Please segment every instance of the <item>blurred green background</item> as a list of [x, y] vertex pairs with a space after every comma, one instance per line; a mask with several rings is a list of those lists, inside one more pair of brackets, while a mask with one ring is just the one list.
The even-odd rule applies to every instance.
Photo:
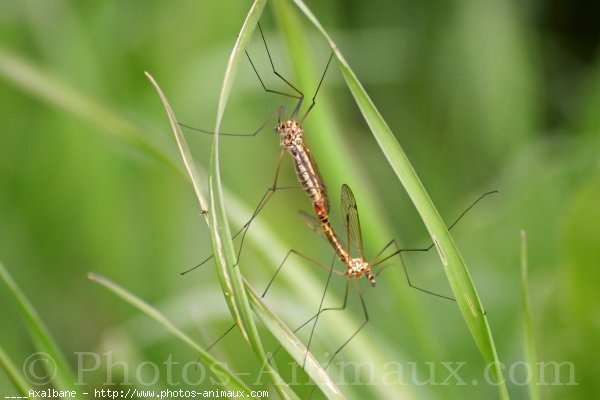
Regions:
[[[112, 358], [135, 365], [150, 360], [160, 364], [170, 356], [182, 364], [196, 361], [196, 355], [85, 276], [90, 271], [107, 276], [154, 304], [190, 335], [208, 346], [231, 322], [212, 264], [183, 277], [178, 274], [212, 252], [190, 183], [184, 178], [164, 109], [143, 72], [150, 71], [162, 87], [181, 122], [211, 130], [226, 61], [251, 2], [187, 1], [152, 1], [52, 2], [2, 0], [0, 11], [0, 258], [32, 301], [75, 369], [78, 352], [110, 352]], [[478, 204], [453, 231], [482, 299], [505, 371], [512, 398], [527, 398], [523, 369], [510, 367], [524, 360], [519, 259], [519, 231], [526, 229], [529, 243], [530, 291], [539, 361], [566, 363], [557, 382], [552, 375], [540, 389], [544, 399], [590, 399], [600, 395], [597, 339], [600, 332], [597, 286], [600, 281], [600, 56], [597, 2], [431, 1], [307, 1], [337, 43], [395, 134], [448, 224], [484, 191], [497, 190], [501, 193]], [[340, 360], [371, 363], [380, 369], [392, 361], [404, 365], [404, 382], [385, 389], [403, 398], [496, 398], [497, 388], [481, 383], [484, 363], [454, 303], [408, 289], [402, 270], [391, 268], [381, 275], [376, 289], [361, 282], [371, 321], [340, 355]], [[315, 109], [305, 123], [306, 136], [332, 197], [333, 223], [340, 232], [339, 189], [344, 182], [353, 187], [361, 212], [367, 255], [371, 257], [393, 236], [405, 247], [428, 246], [427, 234], [407, 196], [376, 145], [335, 66], [327, 74]], [[242, 256], [241, 269], [258, 291], [262, 289], [290, 247], [326, 263], [332, 258], [330, 248], [297, 218], [296, 210], [311, 210], [303, 192], [279, 192], [251, 229]], [[279, 149], [269, 126], [255, 138], [223, 138], [221, 168], [234, 231], [243, 224], [272, 180]], [[290, 268], [266, 300], [290, 326], [296, 326], [317, 310], [326, 274], [309, 265]], [[289, 109], [294, 103], [263, 91], [247, 61], [241, 66], [224, 122], [224, 132], [251, 132], [281, 103]], [[4, 288], [0, 292], [0, 342], [17, 366], [35, 351], [13, 299]], [[405, 260], [415, 284], [449, 295], [450, 291], [436, 254], [406, 256]], [[254, 382], [259, 367], [238, 333], [231, 333], [213, 353]], [[296, 68], [287, 53], [277, 16], [268, 5], [261, 21], [276, 64], [293, 81]], [[299, 56], [310, 61], [316, 80], [301, 89], [311, 95], [329, 54], [326, 44], [296, 11], [306, 29], [291, 33], [309, 42], [313, 53]], [[316, 332], [313, 349], [321, 361], [353, 333], [327, 323], [326, 316]], [[199, 166], [207, 168], [212, 138], [192, 133], [187, 135]], [[257, 34], [248, 48], [266, 82], [277, 87]], [[340, 385], [349, 398], [383, 397], [380, 385]], [[466, 362], [460, 373], [467, 385], [441, 384], [448, 375], [442, 362]], [[327, 132], [311, 131], [311, 120], [326, 120], [345, 140], [332, 145]], [[295, 185], [293, 169], [285, 158], [279, 184]], [[100, 387], [107, 374], [105, 368], [85, 376], [90, 387]], [[347, 313], [357, 327], [362, 317], [355, 296]], [[14, 394], [8, 378], [0, 372], [2, 395]], [[303, 276], [313, 276], [319, 287], [300, 287]], [[436, 384], [425, 384], [432, 364], [436, 369]], [[332, 292], [339, 300], [344, 282], [337, 281]], [[163, 379], [157, 386], [171, 388]], [[419, 377], [411, 377], [411, 364]]]

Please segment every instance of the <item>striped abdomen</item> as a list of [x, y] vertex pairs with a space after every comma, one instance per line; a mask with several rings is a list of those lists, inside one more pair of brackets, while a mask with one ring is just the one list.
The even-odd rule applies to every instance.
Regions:
[[[304, 145], [288, 148], [289, 152], [292, 156], [297, 177], [303, 189], [307, 194], [316, 210], [318, 208], [327, 216], [329, 211], [326, 189], [315, 162], [312, 158], [309, 151]], [[321, 217], [317, 211], [317, 215], [320, 219]]]
[[328, 200], [325, 187], [316, 163], [310, 154], [309, 149], [303, 146], [295, 146], [289, 149], [290, 153], [293, 157], [296, 173], [302, 187], [312, 202], [315, 213], [324, 233], [336, 252], [341, 261], [347, 264], [350, 257], [340, 240], [338, 239], [329, 222], [329, 209]]

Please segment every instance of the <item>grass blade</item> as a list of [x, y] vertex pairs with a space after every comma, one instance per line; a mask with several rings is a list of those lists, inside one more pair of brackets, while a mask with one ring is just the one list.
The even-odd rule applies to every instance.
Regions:
[[508, 393], [500, 366], [490, 328], [481, 303], [463, 259], [445, 225], [413, 168], [390, 129], [360, 83], [336, 45], [312, 13], [301, 0], [293, 1], [322, 34], [326, 39], [334, 52], [344, 79], [382, 151], [410, 197], [435, 243], [452, 290], [464, 319], [485, 361], [493, 364], [492, 370], [498, 383], [501, 398], [508, 399]]
[[327, 399], [343, 399], [344, 397], [339, 389], [311, 353], [307, 353], [307, 349], [296, 336], [281, 320], [264, 305], [257, 294], [252, 290], [250, 286], [246, 285], [246, 290], [251, 300], [250, 303], [253, 310], [263, 323], [299, 365], [303, 364], [306, 356], [305, 371], [318, 386]]
[[208, 214], [205, 201], [200, 188], [200, 176], [196, 169], [190, 152], [184, 137], [180, 130], [173, 112], [162, 91], [150, 74], [145, 74], [157, 90], [169, 117], [174, 134], [187, 171], [191, 179], [202, 210], [210, 230], [216, 265], [225, 298], [236, 323], [246, 340], [257, 355], [274, 384], [276, 389], [283, 398], [296, 399], [296, 395], [268, 362], [258, 335], [240, 272], [236, 265], [235, 253], [224, 209], [219, 171], [218, 147], [219, 139], [218, 132], [227, 101], [240, 60], [266, 4], [266, 0], [256, 0], [253, 4], [240, 31], [228, 63], [222, 87], [217, 115], [213, 149], [211, 155], [209, 180], [210, 208]]
[[531, 372], [530, 380], [528, 386], [529, 398], [532, 400], [539, 400], [540, 396], [538, 383], [539, 379], [537, 365], [537, 356], [535, 346], [535, 338], [533, 330], [533, 326], [530, 301], [529, 299], [528, 278], [528, 270], [527, 247], [526, 233], [523, 229], [521, 232], [521, 273], [522, 295], [523, 318], [524, 340], [524, 344], [526, 359]]
[[[371, 249], [379, 249], [393, 237], [390, 218], [381, 212], [381, 188], [376, 186], [362, 163], [348, 162], [349, 159], [356, 159], [361, 156], [347, 139], [345, 128], [339, 119], [330, 117], [336, 114], [335, 100], [328, 98], [324, 90], [319, 96], [317, 107], [319, 111], [312, 114], [305, 127], [305, 140], [309, 143], [322, 171], [326, 174], [326, 182], [331, 190], [333, 182], [350, 183], [354, 191], [361, 194], [360, 205], [368, 210], [368, 217], [361, 220], [361, 225], [365, 246]], [[291, 2], [282, 0], [272, 2], [275, 17], [282, 32], [294, 72], [294, 83], [301, 87], [310, 87], [318, 82], [322, 68], [316, 71], [314, 67], [317, 63], [314, 56], [311, 36], [303, 34], [309, 28], [303, 15], [299, 14], [296, 6]], [[423, 318], [423, 305], [414, 294], [412, 290], [408, 290], [404, 276], [398, 274], [385, 276], [386, 284], [397, 288], [388, 291], [388, 298], [402, 315], [402, 320], [406, 327], [410, 327], [411, 335], [416, 338], [408, 352], [423, 354], [424, 358], [430, 359], [444, 351], [441, 347], [441, 342], [437, 339], [426, 318]], [[369, 348], [375, 348], [380, 345], [374, 337], [368, 335], [365, 341]], [[374, 385], [370, 387], [373, 391], [392, 390], [388, 387]], [[381, 361], [385, 363], [384, 351], [380, 351]], [[382, 397], [389, 397], [389, 393], [378, 393]], [[374, 351], [369, 351], [369, 358], [375, 356]], [[395, 237], [400, 242], [404, 242], [403, 237]], [[336, 71], [330, 70], [328, 74]], [[325, 82], [329, 79], [327, 74]]]
[[176, 337], [196, 351], [201, 361], [213, 371], [215, 372], [215, 377], [219, 380], [221, 384], [232, 390], [243, 390], [250, 394], [250, 389], [246, 387], [244, 383], [240, 381], [236, 374], [230, 371], [221, 363], [215, 359], [199, 345], [176, 327], [162, 314], [156, 309], [135, 295], [113, 282], [104, 277], [91, 273], [89, 273], [88, 278], [102, 285], [127, 302], [157, 322]]
[[289, 386], [271, 366], [263, 348], [254, 320], [235, 253], [223, 201], [219, 161], [219, 130], [229, 96], [240, 62], [245, 56], [244, 51], [259, 20], [267, 0], [255, 0], [244, 22], [230, 56], [225, 72], [219, 100], [216, 119], [214, 141], [211, 155], [209, 177], [209, 192], [210, 198], [209, 223], [215, 259], [222, 289], [233, 317], [246, 340], [255, 353], [279, 394], [284, 398], [298, 398]]
[[49, 72], [0, 47], [0, 75], [10, 82], [60, 110], [67, 112], [82, 119], [90, 122], [99, 127], [115, 139], [129, 144], [133, 148], [140, 149], [162, 161], [174, 166], [174, 157], [166, 151], [164, 146], [145, 134], [143, 129], [126, 117], [108, 106], [83, 93]]
[[31, 389], [26, 381], [13, 362], [9, 358], [4, 349], [0, 345], [0, 363], [6, 372], [9, 378], [20, 395], [26, 398], [30, 389]]
[[54, 361], [54, 371], [48, 369], [47, 374], [56, 373], [51, 382], [54, 387], [58, 390], [69, 391], [74, 391], [78, 393], [75, 398], [82, 399], [78, 388], [75, 384], [76, 380], [70, 368], [66, 358], [59, 349], [51, 335], [33, 307], [11, 276], [2, 263], [0, 263], [0, 279], [6, 284], [16, 300], [20, 308], [31, 337], [38, 351], [46, 354], [50, 361]]
[[196, 167], [188, 145], [184, 135], [183, 135], [173, 111], [163, 92], [151, 74], [145, 71], [145, 74], [157, 91], [169, 118], [170, 123], [182, 158], [187, 172], [192, 182], [196, 196], [199, 202], [201, 213], [206, 214], [207, 204], [201, 189], [201, 177]]

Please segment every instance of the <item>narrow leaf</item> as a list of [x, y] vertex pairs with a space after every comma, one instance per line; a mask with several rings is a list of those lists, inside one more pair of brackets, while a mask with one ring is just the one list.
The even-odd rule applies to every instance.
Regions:
[[64, 111], [91, 123], [100, 128], [115, 139], [129, 144], [132, 148], [141, 149], [167, 164], [175, 166], [173, 155], [166, 151], [164, 146], [154, 140], [138, 125], [122, 113], [82, 92], [48, 71], [41, 68], [13, 53], [0, 47], [0, 77], [29, 93], [34, 97], [44, 101], [60, 110]]
[[509, 399], [508, 393], [497, 355], [490, 328], [481, 303], [463, 259], [439, 214], [409, 161], [393, 134], [336, 45], [306, 5], [300, 0], [294, 0], [294, 2], [326, 39], [334, 53], [343, 76], [373, 135], [392, 168], [403, 185], [425, 224], [435, 244], [455, 298], [465, 321], [485, 361], [492, 365], [492, 370], [498, 383], [499, 392], [502, 399]]
[[530, 400], [539, 400], [540, 396], [538, 383], [539, 381], [539, 372], [537, 368], [537, 356], [535, 346], [535, 338], [534, 334], [528, 285], [528, 269], [527, 246], [526, 232], [522, 229], [521, 234], [521, 273], [522, 295], [524, 342], [526, 361], [528, 363], [531, 374], [528, 386], [529, 396]]
[[189, 346], [197, 353], [201, 361], [213, 371], [217, 380], [219, 380], [221, 384], [233, 391], [242, 390], [249, 394], [251, 392], [236, 375], [236, 374], [230, 371], [220, 362], [215, 359], [199, 345], [174, 325], [162, 314], [156, 309], [141, 299], [124, 288], [104, 277], [91, 273], [89, 273], [88, 278], [102, 285], [127, 302], [157, 322], [176, 337]]
[[157, 91], [160, 97], [169, 119], [183, 162], [191, 180], [201, 209], [201, 213], [205, 214], [208, 208], [207, 203], [201, 191], [201, 177], [196, 167], [188, 145], [184, 135], [182, 133], [177, 120], [171, 107], [160, 87], [150, 73], [145, 72], [145, 74]]
[[20, 372], [13, 362], [10, 359], [4, 350], [2, 346], [0, 346], [0, 363], [6, 372], [9, 378], [21, 396], [26, 397], [28, 396], [28, 393], [31, 388], [25, 380], [24, 376]]
[[46, 372], [54, 377], [51, 381], [52, 385], [58, 390], [69, 391], [74, 391], [77, 393], [76, 398], [82, 399], [80, 392], [75, 384], [76, 380], [70, 368], [66, 358], [59, 349], [51, 335], [32, 305], [10, 275], [2, 263], [0, 263], [0, 278], [8, 287], [20, 308], [30, 335], [38, 351], [45, 354], [49, 362], [47, 363], [48, 367]]
[[296, 336], [280, 319], [265, 306], [257, 295], [250, 286], [246, 285], [246, 290], [251, 300], [250, 303], [254, 311], [263, 323], [299, 365], [305, 364], [304, 370], [318, 386], [323, 394], [329, 399], [342, 399], [344, 398], [340, 390], [326, 372], [317, 361]]

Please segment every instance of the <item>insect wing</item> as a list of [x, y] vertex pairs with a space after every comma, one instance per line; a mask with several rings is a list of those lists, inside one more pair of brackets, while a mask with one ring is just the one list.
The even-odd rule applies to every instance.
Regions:
[[320, 235], [324, 235], [325, 233], [321, 225], [317, 219], [313, 216], [303, 211], [299, 211], [298, 213], [300, 218], [304, 221], [309, 228], [314, 231], [318, 234]]
[[343, 184], [341, 190], [341, 200], [342, 212], [344, 216], [344, 219], [349, 236], [352, 243], [360, 253], [364, 259], [364, 251], [358, 213], [357, 206], [354, 196], [350, 188], [345, 184]]

